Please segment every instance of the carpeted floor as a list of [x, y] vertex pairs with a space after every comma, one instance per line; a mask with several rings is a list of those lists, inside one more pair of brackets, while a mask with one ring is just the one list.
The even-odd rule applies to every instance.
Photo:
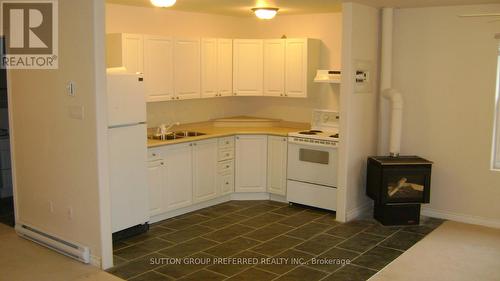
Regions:
[[370, 281], [386, 281], [403, 280], [407, 281], [436, 280], [471, 281], [471, 280], [492, 281], [500, 281], [500, 229], [495, 229], [449, 221], [441, 226], [403, 254], [381, 271], [370, 279]]

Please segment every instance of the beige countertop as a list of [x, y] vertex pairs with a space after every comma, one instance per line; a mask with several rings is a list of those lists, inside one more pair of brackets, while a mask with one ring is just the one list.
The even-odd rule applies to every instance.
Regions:
[[167, 140], [163, 141], [159, 140], [148, 139], [148, 148], [150, 148], [174, 144], [190, 142], [213, 138], [226, 137], [226, 136], [251, 134], [256, 135], [264, 135], [285, 136], [289, 133], [309, 129], [310, 125], [306, 123], [301, 123], [282, 121], [271, 127], [222, 127], [214, 126], [214, 122], [208, 122], [194, 123], [177, 126], [171, 129], [174, 131], [194, 131], [204, 133], [207, 135], [193, 137], [189, 137], [173, 140]]

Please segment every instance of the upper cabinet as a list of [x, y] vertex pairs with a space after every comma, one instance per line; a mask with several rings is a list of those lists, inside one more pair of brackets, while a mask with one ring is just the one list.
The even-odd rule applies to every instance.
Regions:
[[286, 54], [285, 59], [286, 63], [285, 72], [285, 96], [290, 97], [307, 97], [309, 91], [314, 85], [313, 81], [317, 68], [318, 70], [319, 62], [320, 42], [319, 40], [304, 38], [298, 39], [286, 39]]
[[201, 41], [201, 97], [214, 97], [229, 96], [233, 94], [233, 64], [233, 52], [232, 39], [203, 38]]
[[177, 38], [122, 33], [124, 34], [107, 34], [107, 67], [124, 67], [130, 72], [143, 72], [147, 91], [147, 102], [228, 96], [267, 96], [305, 98], [314, 88], [313, 78], [319, 65], [320, 40], [306, 38], [261, 40], [257, 39]]
[[143, 72], [143, 36], [139, 34], [131, 34], [122, 33], [118, 34], [108, 34], [106, 39], [107, 49], [107, 67], [125, 67], [128, 72], [134, 73]]
[[285, 92], [285, 44], [286, 40], [282, 39], [277, 39], [273, 40], [264, 40], [264, 96], [284, 96]]
[[191, 99], [200, 97], [200, 77], [201, 73], [200, 47], [200, 39], [186, 39], [176, 38], [174, 41], [174, 91], [176, 99]]
[[144, 69], [145, 83], [148, 101], [164, 101], [173, 99], [174, 95], [174, 80], [173, 43], [173, 39], [169, 37], [149, 36], [144, 36]]
[[218, 92], [218, 96], [229, 96], [233, 95], [233, 39], [217, 39], [217, 70]]
[[233, 86], [234, 94], [240, 96], [263, 96], [263, 65], [264, 61], [263, 52], [263, 40], [245, 39], [237, 39], [233, 41], [234, 48]]

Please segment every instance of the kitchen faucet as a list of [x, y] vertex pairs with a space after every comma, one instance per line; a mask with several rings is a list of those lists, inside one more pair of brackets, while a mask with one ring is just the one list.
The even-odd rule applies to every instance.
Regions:
[[162, 141], [163, 140], [165, 139], [166, 135], [170, 133], [169, 131], [172, 127], [181, 125], [180, 124], [180, 122], [174, 122], [167, 126], [166, 124], [161, 124], [158, 128]]

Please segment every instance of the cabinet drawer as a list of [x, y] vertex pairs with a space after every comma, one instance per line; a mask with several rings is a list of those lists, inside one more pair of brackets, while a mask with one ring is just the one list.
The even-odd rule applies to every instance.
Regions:
[[234, 146], [234, 136], [229, 137], [219, 138], [219, 142], [218, 144], [220, 149], [227, 148], [233, 148]]
[[222, 194], [226, 194], [234, 192], [234, 174], [229, 174], [227, 175], [223, 175], [219, 176], [219, 186], [221, 193]]
[[234, 148], [229, 148], [225, 149], [219, 149], [218, 156], [218, 160], [221, 161], [232, 159], [234, 158]]
[[221, 162], [218, 165], [218, 173], [221, 174], [233, 173], [234, 169], [234, 160], [229, 160]]
[[160, 150], [158, 149], [148, 149], [148, 161], [153, 161], [162, 159]]

